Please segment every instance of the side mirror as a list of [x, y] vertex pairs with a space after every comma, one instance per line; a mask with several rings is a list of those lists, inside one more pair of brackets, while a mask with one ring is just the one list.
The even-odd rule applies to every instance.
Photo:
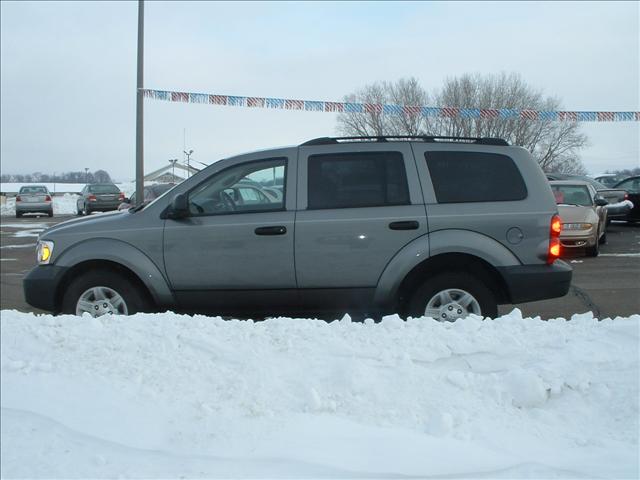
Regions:
[[183, 194], [177, 194], [173, 199], [171, 203], [170, 208], [168, 212], [168, 218], [176, 219], [183, 218], [189, 215], [189, 210], [187, 196]]
[[608, 201], [603, 198], [599, 196], [598, 195], [595, 199], [595, 205], [598, 206], [602, 207], [608, 205]]

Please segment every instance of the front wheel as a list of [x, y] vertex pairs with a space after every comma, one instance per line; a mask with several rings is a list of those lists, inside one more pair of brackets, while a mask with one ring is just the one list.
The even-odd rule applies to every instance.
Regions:
[[594, 246], [586, 248], [586, 256], [591, 257], [597, 257], [599, 254], [599, 247], [600, 243], [597, 239], [594, 245]]
[[93, 318], [108, 314], [119, 315], [131, 315], [135, 313], [148, 310], [149, 304], [143, 291], [125, 276], [110, 270], [93, 270], [85, 273], [74, 279], [69, 285], [64, 294], [62, 302], [62, 313], [80, 315], [88, 312]]
[[426, 280], [415, 292], [409, 301], [408, 314], [414, 317], [428, 316], [440, 321], [454, 321], [460, 318], [465, 318], [471, 314], [493, 318], [497, 317], [497, 302], [494, 293], [480, 280], [474, 276], [465, 272], [449, 272], [436, 275]]

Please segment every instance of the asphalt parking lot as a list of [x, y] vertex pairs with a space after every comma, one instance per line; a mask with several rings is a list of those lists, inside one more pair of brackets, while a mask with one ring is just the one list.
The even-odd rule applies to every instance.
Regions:
[[[592, 311], [597, 318], [624, 316], [640, 313], [640, 224], [633, 225], [621, 222], [614, 222], [609, 227], [607, 244], [602, 246], [600, 256], [596, 258], [586, 258], [576, 253], [564, 259], [575, 269], [570, 293], [561, 298], [517, 305], [525, 316], [539, 316], [545, 319], [558, 317], [569, 318], [572, 314]], [[22, 278], [35, 264], [35, 242], [39, 233], [50, 226], [73, 217], [68, 215], [51, 218], [30, 216], [19, 219], [4, 216], [0, 222], [0, 308], [39, 312], [25, 303], [22, 289]], [[512, 305], [500, 306], [500, 313], [507, 313], [514, 309]]]

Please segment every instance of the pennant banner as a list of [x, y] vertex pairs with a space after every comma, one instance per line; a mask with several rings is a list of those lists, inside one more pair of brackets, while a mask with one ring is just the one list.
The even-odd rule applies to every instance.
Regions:
[[613, 122], [640, 121], [640, 112], [568, 111], [547, 111], [506, 109], [492, 109], [441, 107], [415, 106], [319, 101], [223, 95], [143, 89], [144, 97], [156, 100], [162, 100], [172, 102], [193, 103], [255, 108], [279, 109], [339, 113], [365, 113], [385, 115], [403, 115], [429, 117], [498, 119], [517, 119], [537, 121], [590, 122]]

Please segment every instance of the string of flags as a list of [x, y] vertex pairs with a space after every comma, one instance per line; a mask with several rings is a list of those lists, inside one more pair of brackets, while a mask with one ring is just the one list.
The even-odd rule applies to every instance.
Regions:
[[385, 115], [401, 115], [429, 117], [498, 119], [518, 119], [538, 121], [593, 122], [617, 122], [640, 121], [640, 112], [636, 111], [619, 112], [609, 111], [548, 111], [509, 109], [505, 108], [497, 109], [414, 106], [388, 104], [379, 104], [348, 102], [316, 101], [291, 99], [238, 96], [146, 89], [142, 89], [144, 97], [162, 101], [256, 108], [295, 110], [340, 113], [375, 113]]

